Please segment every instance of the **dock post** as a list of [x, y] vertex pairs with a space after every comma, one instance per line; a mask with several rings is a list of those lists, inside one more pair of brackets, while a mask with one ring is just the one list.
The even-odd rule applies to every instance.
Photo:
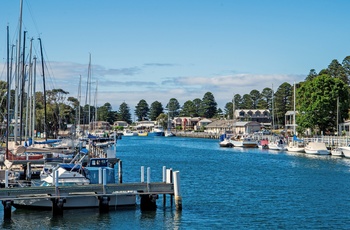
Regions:
[[151, 172], [150, 167], [147, 167], [147, 187], [148, 193], [150, 189], [149, 188], [151, 180]]
[[110, 197], [106, 196], [100, 196], [98, 197], [99, 201], [99, 212], [101, 213], [105, 213], [109, 212], [109, 205]]
[[9, 174], [8, 176], [9, 172], [8, 170], [5, 170], [5, 188], [8, 188], [9, 181], [8, 183], [9, 179]]
[[144, 183], [144, 166], [141, 166], [141, 183]]
[[[173, 173], [171, 168], [169, 169], [167, 169], [167, 177], [166, 182], [169, 183], [173, 183], [173, 176], [172, 178]], [[170, 203], [172, 207], [173, 204], [173, 195], [170, 195]]]
[[157, 197], [158, 199], [158, 195], [150, 195], [146, 194], [144, 195], [140, 195], [141, 199], [140, 203], [141, 211], [155, 211], [157, 207], [156, 202]]
[[104, 169], [103, 170], [103, 194], [106, 194], [106, 189], [107, 179], [107, 175], [106, 171], [108, 170]]
[[[166, 183], [166, 166], [163, 166], [163, 183]], [[163, 205], [165, 208], [166, 204], [166, 194], [163, 194]]]
[[59, 174], [58, 170], [55, 170], [54, 173], [55, 178], [54, 176], [55, 188], [56, 197], [59, 193], [58, 189], [59, 183]]
[[99, 174], [98, 172], [99, 178], [98, 183], [101, 184], [102, 184], [102, 179], [103, 181], [102, 177], [103, 179], [102, 172], [102, 168], [99, 168]]
[[66, 199], [62, 198], [53, 198], [51, 199], [52, 203], [52, 215], [55, 216], [62, 216], [63, 214], [63, 205], [66, 201]]
[[120, 159], [118, 162], [118, 178], [120, 185], [122, 182], [122, 162]]
[[26, 180], [29, 181], [31, 180], [31, 173], [32, 175], [31, 170], [31, 162], [27, 162], [26, 172], [25, 176], [26, 174]]
[[174, 184], [174, 188], [175, 204], [176, 210], [182, 211], [182, 200], [180, 186], [180, 172], [178, 171], [174, 171], [173, 174]]
[[4, 210], [4, 221], [9, 221], [11, 220], [11, 216], [12, 208], [13, 201], [9, 200], [3, 200], [2, 202]]

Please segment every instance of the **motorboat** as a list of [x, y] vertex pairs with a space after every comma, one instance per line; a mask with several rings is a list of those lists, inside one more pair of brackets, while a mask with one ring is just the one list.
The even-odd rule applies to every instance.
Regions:
[[327, 148], [325, 143], [323, 142], [309, 142], [304, 148], [305, 153], [309, 154], [318, 155], [330, 155], [330, 152]]
[[130, 136], [138, 136], [138, 133], [136, 131], [132, 131], [129, 129], [125, 129], [123, 132], [123, 136], [127, 136], [125, 137]]
[[341, 146], [343, 147], [339, 147], [337, 148], [341, 150], [344, 157], [349, 158], [350, 158], [350, 146]]
[[285, 141], [281, 138], [281, 139], [271, 142], [268, 144], [268, 148], [271, 150], [281, 151], [285, 151], [287, 150], [287, 146]]
[[156, 127], [155, 125], [152, 129], [148, 134], [150, 136], [164, 136], [164, 130], [162, 126], [158, 125]]
[[252, 148], [254, 148], [258, 147], [257, 141], [248, 136], [240, 135], [236, 135], [238, 136], [233, 136], [229, 139], [231, 143], [232, 143], [234, 147]]
[[268, 139], [263, 139], [258, 141], [258, 145], [259, 149], [269, 149], [269, 143]]

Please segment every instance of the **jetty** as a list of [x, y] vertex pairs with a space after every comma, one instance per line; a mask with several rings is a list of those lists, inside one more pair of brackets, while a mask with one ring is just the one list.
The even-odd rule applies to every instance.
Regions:
[[[140, 181], [131, 183], [123, 183], [122, 171], [122, 161], [115, 157], [116, 149], [109, 151], [104, 151], [99, 148], [95, 148], [89, 153], [94, 157], [102, 157], [93, 159], [107, 159], [113, 169], [115, 164], [118, 164], [118, 169], [114, 171], [114, 178], [119, 177], [110, 182], [107, 168], [97, 168], [93, 179], [96, 183], [84, 184], [66, 184], [59, 182], [60, 179], [58, 170], [53, 171], [53, 184], [47, 186], [43, 186], [37, 183], [29, 177], [21, 181], [12, 181], [11, 178], [13, 171], [6, 169], [0, 171], [0, 180], [3, 188], [0, 188], [0, 197], [4, 210], [4, 221], [11, 220], [12, 207], [17, 207], [33, 209], [52, 209], [52, 216], [62, 216], [65, 209], [78, 208], [98, 208], [100, 213], [104, 213], [121, 206], [137, 206], [135, 197], [139, 197], [141, 211], [155, 211], [157, 206], [156, 202], [160, 195], [163, 195], [163, 205], [166, 206], [166, 196], [170, 196], [170, 204], [173, 205], [174, 200], [176, 210], [182, 210], [182, 200], [180, 188], [180, 172], [168, 169], [164, 165], [162, 172], [163, 180], [156, 182], [151, 181], [151, 171], [150, 167], [141, 166]], [[31, 163], [43, 163], [42, 160], [33, 162], [26, 160], [13, 163], [27, 166], [27, 174], [30, 174]]]

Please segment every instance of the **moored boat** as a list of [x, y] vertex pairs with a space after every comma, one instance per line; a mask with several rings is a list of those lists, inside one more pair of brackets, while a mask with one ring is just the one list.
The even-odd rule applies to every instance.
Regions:
[[305, 153], [309, 154], [318, 155], [330, 155], [330, 151], [327, 148], [325, 143], [321, 142], [308, 142], [304, 149]]
[[257, 141], [256, 141], [250, 137], [241, 135], [236, 135], [238, 136], [233, 136], [229, 139], [231, 143], [232, 143], [234, 147], [252, 148], [254, 148], [258, 147]]

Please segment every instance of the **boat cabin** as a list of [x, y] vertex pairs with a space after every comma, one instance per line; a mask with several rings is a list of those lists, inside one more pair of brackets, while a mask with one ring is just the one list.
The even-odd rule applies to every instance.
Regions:
[[89, 167], [108, 167], [108, 159], [104, 158], [91, 158], [90, 161]]

